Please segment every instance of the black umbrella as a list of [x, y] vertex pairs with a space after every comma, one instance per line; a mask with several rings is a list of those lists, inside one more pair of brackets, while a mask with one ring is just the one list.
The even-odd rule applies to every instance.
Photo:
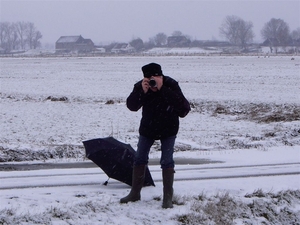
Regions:
[[[107, 174], [109, 178], [113, 178], [120, 181], [132, 186], [132, 175], [133, 165], [135, 154], [135, 150], [128, 144], [123, 143], [117, 140], [112, 137], [107, 137], [105, 138], [101, 138], [84, 141], [83, 142], [86, 152], [86, 157], [91, 160], [103, 170]], [[148, 167], [147, 167], [145, 175], [145, 179], [144, 186], [155, 186]]]

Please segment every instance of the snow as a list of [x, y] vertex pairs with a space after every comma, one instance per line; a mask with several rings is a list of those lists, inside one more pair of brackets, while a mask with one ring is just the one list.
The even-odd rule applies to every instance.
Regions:
[[[0, 224], [263, 224], [296, 224], [300, 222], [300, 178], [299, 174], [300, 152], [300, 115], [299, 56], [273, 56], [269, 57], [241, 56], [181, 56], [157, 57], [103, 57], [1, 58], [1, 87], [0, 96], [1, 106], [0, 151], [1, 165], [50, 162], [58, 164], [68, 162], [89, 162], [84, 157], [83, 140], [112, 135], [119, 140], [131, 144], [135, 149], [138, 137], [138, 129], [141, 112], [130, 112], [125, 105], [125, 100], [132, 89], [135, 82], [142, 78], [140, 67], [150, 62], [161, 63], [164, 74], [177, 79], [185, 95], [192, 104], [192, 110], [188, 116], [182, 119], [174, 153], [176, 168], [174, 187], [175, 193], [174, 209], [161, 209], [162, 190], [161, 173], [158, 163], [149, 165], [156, 187], [147, 187], [142, 190], [142, 201], [122, 205], [118, 200], [129, 192], [129, 186], [111, 179], [107, 186], [101, 185], [108, 178], [99, 167], [43, 170], [0, 171], [1, 182], [0, 187]], [[159, 143], [155, 143], [150, 155], [151, 160], [157, 162], [160, 156]], [[179, 162], [183, 159], [199, 159], [200, 164], [183, 164]], [[9, 162], [13, 159], [23, 162]], [[222, 208], [221, 200], [227, 208]], [[114, 104], [106, 104], [109, 100]]]
[[214, 47], [202, 48], [196, 47], [193, 47], [189, 48], [153, 48], [149, 50], [144, 52], [146, 54], [152, 54], [157, 55], [161, 54], [163, 55], [172, 54], [190, 54], [211, 54], [222, 53], [222, 49], [219, 49]]

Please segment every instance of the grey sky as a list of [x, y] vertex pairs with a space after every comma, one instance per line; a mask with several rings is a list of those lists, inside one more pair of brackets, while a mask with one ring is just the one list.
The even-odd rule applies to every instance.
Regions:
[[219, 28], [226, 16], [233, 15], [240, 17], [244, 20], [253, 22], [256, 41], [261, 41], [260, 31], [265, 23], [272, 18], [278, 18], [282, 19], [289, 24], [291, 30], [294, 30], [300, 26], [300, 0], [267, 0], [263, 1], [251, 0], [239, 0], [235, 1], [221, 0], [217, 1], [213, 0], [200, 0], [196, 1], [186, 0], [169, 1], [122, 0], [124, 1], [101, 0], [96, 1], [86, 0], [77, 1], [73, 0], [55, 0], [49, 1], [43, 0], [29, 1], [21, 0], [17, 1], [13, 0], [1, 0], [0, 10], [1, 22], [15, 22], [20, 21], [33, 22], [37, 28], [43, 34], [42, 43], [55, 43], [60, 36], [69, 35], [81, 35], [85, 38], [90, 38], [97, 44], [103, 42], [122, 41], [126, 42], [138, 37], [146, 41], [160, 32], [164, 32], [167, 35], [171, 35], [173, 31], [178, 30], [194, 39], [202, 40], [221, 39], [219, 35]]

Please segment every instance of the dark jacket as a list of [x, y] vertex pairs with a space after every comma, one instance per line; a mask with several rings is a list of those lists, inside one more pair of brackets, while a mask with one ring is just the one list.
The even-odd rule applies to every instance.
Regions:
[[163, 76], [163, 86], [159, 91], [155, 92], [151, 91], [151, 89], [145, 94], [143, 91], [141, 83], [142, 81], [137, 82], [134, 86], [133, 90], [127, 99], [127, 107], [132, 111], [138, 111], [142, 106], [142, 117], [139, 130], [140, 135], [151, 138], [156, 139], [160, 139], [176, 135], [178, 133], [179, 125], [179, 117], [185, 117], [190, 110], [190, 105], [184, 96], [179, 86], [177, 81], [167, 76]]

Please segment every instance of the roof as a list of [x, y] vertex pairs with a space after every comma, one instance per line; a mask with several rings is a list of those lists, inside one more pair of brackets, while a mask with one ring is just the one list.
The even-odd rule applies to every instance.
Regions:
[[80, 35], [78, 36], [61, 36], [57, 41], [57, 43], [74, 43], [78, 41], [78, 39], [82, 36]]
[[83, 42], [89, 44], [87, 43], [92, 43], [94, 42], [90, 39], [84, 39]]
[[129, 44], [127, 43], [118, 43], [112, 48], [115, 49], [123, 49], [127, 48]]

